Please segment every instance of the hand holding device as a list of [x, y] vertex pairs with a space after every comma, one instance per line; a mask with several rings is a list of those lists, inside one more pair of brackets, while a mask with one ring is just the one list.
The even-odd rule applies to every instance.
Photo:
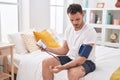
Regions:
[[43, 48], [44, 50], [46, 47], [46, 46], [40, 39], [37, 43], [38, 46]]
[[[40, 39], [37, 43], [38, 46], [44, 48], [42, 49], [46, 49], [46, 46]], [[55, 56], [49, 52], [47, 51], [46, 51], [48, 54], [52, 56], [59, 61], [59, 58], [56, 56]]]

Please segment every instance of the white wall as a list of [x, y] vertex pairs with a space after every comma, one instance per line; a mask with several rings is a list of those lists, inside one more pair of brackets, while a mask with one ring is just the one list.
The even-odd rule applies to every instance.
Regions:
[[30, 10], [29, 4], [29, 0], [19, 0], [19, 31], [23, 31], [28, 29], [30, 26], [30, 17], [29, 8]]
[[65, 28], [71, 26], [71, 23], [67, 14], [67, 9], [70, 3], [71, 4], [75, 2], [72, 0], [66, 0], [65, 3], [64, 15], [65, 13], [64, 17], [65, 15], [64, 24], [64, 31], [65, 29]]
[[20, 9], [19, 10], [20, 14], [18, 15], [20, 15], [19, 19], [20, 17], [20, 22], [19, 27], [20, 25], [19, 31], [23, 31], [27, 30], [31, 28], [38, 28], [36, 29], [40, 28], [38, 29], [48, 28], [50, 24], [50, 20], [49, 22], [50, 18], [50, 14], [49, 16], [50, 12], [49, 7], [49, 0], [20, 0]]
[[50, 18], [50, 6], [49, 8], [50, 4], [49, 0], [30, 0], [30, 27], [33, 28], [33, 27], [43, 29], [44, 28], [48, 28], [50, 24], [50, 20], [49, 22]]

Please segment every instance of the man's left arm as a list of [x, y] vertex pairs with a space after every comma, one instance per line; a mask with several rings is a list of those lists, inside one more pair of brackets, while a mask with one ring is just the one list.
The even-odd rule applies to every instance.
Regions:
[[95, 44], [83, 44], [85, 45], [81, 45], [78, 55], [79, 53], [80, 56], [66, 64], [63, 65], [63, 69], [67, 69], [81, 65], [85, 62], [91, 52], [92, 48], [94, 45]]
[[59, 71], [64, 70], [72, 68], [78, 66], [82, 64], [86, 61], [86, 58], [84, 57], [79, 57], [63, 65], [59, 65], [54, 67], [49, 66], [51, 67], [49, 67], [51, 72], [56, 73], [61, 72]]
[[[93, 44], [86, 44], [86, 47], [85, 45], [79, 48], [83, 50], [80, 50], [81, 53], [80, 56], [73, 60], [68, 63], [67, 63], [63, 65], [59, 65], [53, 68], [53, 72], [56, 73], [62, 70], [68, 69], [82, 65], [86, 60], [88, 57], [91, 51], [93, 46], [95, 45]], [[86, 52], [86, 49], [87, 51], [89, 47], [89, 51]], [[87, 57], [86, 55], [87, 53]]]

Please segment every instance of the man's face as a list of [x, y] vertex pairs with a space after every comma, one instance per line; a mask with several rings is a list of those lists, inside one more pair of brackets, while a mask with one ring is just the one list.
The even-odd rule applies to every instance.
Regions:
[[76, 31], [81, 29], [84, 24], [83, 19], [83, 14], [82, 14], [78, 12], [74, 14], [68, 14], [68, 15], [73, 26]]

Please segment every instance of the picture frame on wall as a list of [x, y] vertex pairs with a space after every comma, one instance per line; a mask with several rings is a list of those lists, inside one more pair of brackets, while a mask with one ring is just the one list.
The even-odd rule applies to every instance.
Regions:
[[97, 3], [96, 7], [99, 8], [104, 8], [104, 3]]

